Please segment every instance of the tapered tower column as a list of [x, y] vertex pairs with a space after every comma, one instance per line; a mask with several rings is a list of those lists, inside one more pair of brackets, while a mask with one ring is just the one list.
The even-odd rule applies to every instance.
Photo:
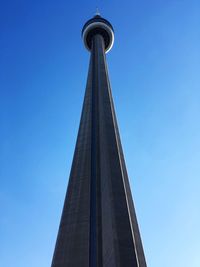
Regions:
[[114, 32], [112, 26], [108, 21], [97, 15], [84, 25], [82, 33], [84, 44], [91, 54], [87, 84], [80, 125], [69, 182], [52, 263], [52, 267], [146, 267], [146, 264], [139, 231], [129, 184], [114, 108], [109, 80], [105, 53], [109, 51], [112, 47], [114, 42]]

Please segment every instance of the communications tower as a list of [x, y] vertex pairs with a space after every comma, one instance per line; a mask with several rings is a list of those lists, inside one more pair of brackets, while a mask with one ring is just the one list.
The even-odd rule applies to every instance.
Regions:
[[90, 53], [90, 59], [88, 76], [81, 118], [68, 187], [61, 219], [52, 263], [51, 267], [147, 267], [145, 259], [133, 202], [124, 158], [117, 123], [109, 80], [108, 71], [106, 60], [106, 53], [112, 48], [114, 41], [114, 31], [110, 22], [103, 18], [98, 14], [86, 22], [82, 31], [82, 37], [85, 46]]

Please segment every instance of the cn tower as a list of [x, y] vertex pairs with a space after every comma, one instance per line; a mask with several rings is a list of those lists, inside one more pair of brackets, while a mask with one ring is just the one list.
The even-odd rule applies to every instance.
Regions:
[[146, 263], [132, 196], [121, 143], [112, 96], [108, 73], [108, 69], [106, 61], [106, 55], [111, 49], [114, 43], [114, 29], [109, 21], [97, 14], [85, 23], [82, 30], [82, 36], [85, 47], [90, 53], [90, 61], [86, 89], [78, 135], [67, 190], [51, 267], [147, 267]]

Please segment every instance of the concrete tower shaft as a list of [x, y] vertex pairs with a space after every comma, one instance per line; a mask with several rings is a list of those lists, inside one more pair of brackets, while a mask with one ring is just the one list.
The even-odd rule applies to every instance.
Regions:
[[59, 230], [51, 267], [146, 267], [146, 263], [139, 231], [127, 173], [120, 138], [109, 79], [105, 52], [111, 48], [114, 40], [114, 36], [112, 26], [108, 21], [98, 16], [96, 16], [84, 25], [82, 33], [84, 42], [87, 48], [91, 53], [86, 89], [81, 118], [68, 187], [63, 209]]

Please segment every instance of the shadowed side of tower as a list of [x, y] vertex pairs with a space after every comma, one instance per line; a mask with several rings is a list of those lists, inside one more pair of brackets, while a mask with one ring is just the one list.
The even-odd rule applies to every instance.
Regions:
[[120, 140], [114, 108], [109, 80], [105, 53], [111, 49], [114, 39], [114, 35], [112, 26], [108, 21], [97, 15], [86, 23], [83, 28], [83, 37], [86, 48], [91, 52], [89, 71], [81, 119], [68, 187], [62, 215], [52, 263], [52, 267], [129, 267], [146, 267], [145, 259], [140, 236], [130, 189], [125, 163]]

